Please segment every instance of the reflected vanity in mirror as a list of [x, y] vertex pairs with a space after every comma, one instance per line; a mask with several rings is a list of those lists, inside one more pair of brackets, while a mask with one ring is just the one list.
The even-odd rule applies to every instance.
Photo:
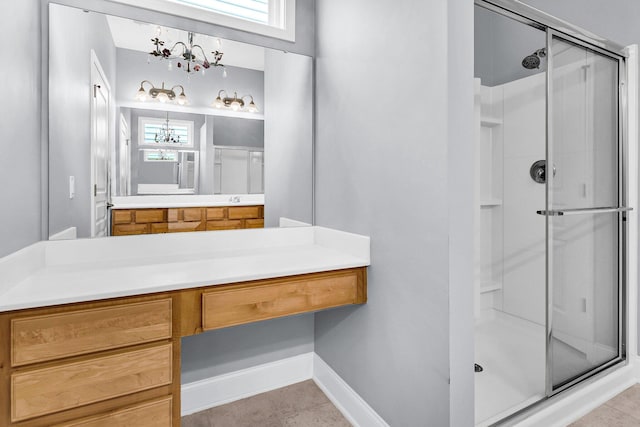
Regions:
[[305, 223], [312, 223], [312, 58], [207, 35], [50, 3], [49, 12], [49, 238], [80, 238], [138, 234], [233, 229], [278, 226], [282, 217]]

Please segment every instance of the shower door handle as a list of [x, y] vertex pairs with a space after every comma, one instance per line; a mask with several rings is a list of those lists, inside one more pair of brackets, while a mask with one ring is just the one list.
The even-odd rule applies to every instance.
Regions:
[[604, 207], [602, 208], [581, 208], [573, 209], [551, 210], [540, 210], [536, 212], [538, 215], [549, 216], [561, 216], [576, 215], [589, 214], [612, 213], [616, 213], [627, 212], [633, 210], [633, 208], [627, 207]]

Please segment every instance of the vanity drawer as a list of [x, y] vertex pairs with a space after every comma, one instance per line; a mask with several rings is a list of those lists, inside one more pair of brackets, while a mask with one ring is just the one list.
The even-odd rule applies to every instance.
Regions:
[[87, 418], [83, 420], [58, 425], [55, 427], [161, 427], [170, 427], [172, 424], [172, 399], [171, 396], [158, 400], [137, 405], [129, 408], [94, 417]]
[[243, 206], [241, 207], [228, 207], [228, 219], [243, 219], [262, 218], [262, 206]]
[[139, 224], [142, 223], [151, 223], [164, 222], [166, 221], [165, 216], [165, 209], [144, 209], [135, 211], [135, 222]]
[[61, 313], [13, 319], [11, 323], [11, 352], [12, 366], [17, 366], [128, 346], [171, 338], [172, 306], [171, 298], [167, 299]]
[[245, 228], [264, 228], [264, 220], [262, 219], [249, 219], [245, 220]]
[[215, 220], [224, 219], [226, 218], [226, 214], [227, 208], [223, 207], [214, 207], [212, 208], [207, 208], [206, 211], [206, 216], [207, 220]]
[[113, 235], [116, 236], [134, 235], [147, 234], [148, 232], [148, 228], [147, 224], [122, 224], [118, 225], [113, 225]]
[[203, 208], [168, 208], [167, 221], [170, 222], [179, 222], [183, 221], [187, 222], [196, 221], [202, 221], [205, 213]]
[[241, 220], [219, 220], [215, 221], [208, 221], [206, 227], [207, 231], [218, 230], [224, 230], [239, 229], [243, 228], [243, 224]]
[[11, 420], [15, 422], [70, 409], [170, 384], [172, 380], [172, 343], [143, 349], [123, 352], [118, 354], [99, 357], [79, 362], [71, 362], [52, 367], [11, 374]]
[[358, 275], [356, 271], [350, 270], [345, 273], [303, 276], [296, 278], [266, 281], [266, 283], [248, 284], [244, 287], [235, 284], [232, 288], [224, 286], [202, 293], [203, 304], [202, 313], [204, 330], [209, 330], [258, 321], [349, 304], [358, 303]]
[[185, 232], [204, 231], [206, 228], [206, 222], [195, 221], [197, 222], [177, 222], [168, 224], [168, 232]]
[[113, 219], [113, 224], [130, 224], [132, 221], [132, 211], [128, 210], [114, 210], [112, 211]]

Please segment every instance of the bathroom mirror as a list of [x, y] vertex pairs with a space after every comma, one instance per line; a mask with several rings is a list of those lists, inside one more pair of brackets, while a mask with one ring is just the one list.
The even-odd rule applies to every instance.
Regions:
[[[220, 221], [207, 228], [206, 208], [250, 206], [257, 207], [265, 227], [278, 226], [282, 217], [305, 223], [312, 223], [312, 146], [313, 60], [309, 57], [189, 31], [57, 4], [49, 4], [48, 66], [49, 70], [49, 238], [82, 238], [115, 235], [114, 212], [125, 209], [134, 212], [143, 209], [200, 208], [203, 218], [193, 218], [191, 230], [225, 229]], [[138, 224], [120, 228], [127, 234], [145, 234], [152, 229]], [[245, 228], [249, 221], [229, 221], [229, 228]], [[185, 215], [166, 211], [162, 218], [181, 216]], [[256, 219], [250, 226], [262, 226]]]

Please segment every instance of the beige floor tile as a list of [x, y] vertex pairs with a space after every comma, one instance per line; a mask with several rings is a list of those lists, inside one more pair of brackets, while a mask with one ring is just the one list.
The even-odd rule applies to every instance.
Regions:
[[606, 405], [602, 405], [591, 412], [584, 417], [570, 425], [570, 427], [638, 427], [640, 423], [638, 420], [631, 416]]
[[284, 420], [284, 426], [289, 427], [351, 427], [351, 425], [336, 408], [333, 404], [329, 403], [311, 408], [297, 413]]
[[640, 384], [637, 384], [614, 397], [605, 404], [627, 414], [638, 420], [640, 426]]
[[283, 427], [287, 426], [310, 427], [347, 427], [351, 426], [313, 381], [310, 380], [261, 394], [187, 416], [182, 418], [182, 427]]

